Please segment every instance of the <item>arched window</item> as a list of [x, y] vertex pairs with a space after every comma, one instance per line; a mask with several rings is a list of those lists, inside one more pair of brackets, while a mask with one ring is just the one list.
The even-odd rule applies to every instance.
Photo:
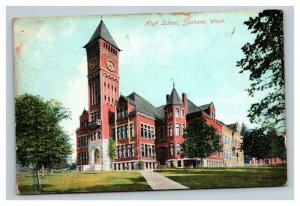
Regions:
[[94, 152], [94, 164], [99, 164], [100, 162], [100, 156], [99, 151], [97, 148]]
[[172, 142], [169, 146], [170, 150], [169, 149], [170, 153], [170, 156], [173, 156], [173, 152], [174, 150]]
[[172, 109], [168, 109], [168, 117], [172, 117]]
[[172, 124], [169, 124], [168, 127], [168, 136], [172, 136], [173, 135], [173, 131]]
[[183, 108], [182, 111], [182, 117], [185, 117], [185, 113]]
[[180, 116], [180, 113], [178, 108], [175, 108], [175, 116], [178, 117]]

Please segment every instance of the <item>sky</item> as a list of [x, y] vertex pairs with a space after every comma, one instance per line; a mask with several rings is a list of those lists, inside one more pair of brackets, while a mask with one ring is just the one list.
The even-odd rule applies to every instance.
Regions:
[[[134, 91], [154, 105], [159, 106], [165, 104], [165, 96], [171, 92], [173, 85], [172, 78], [179, 94], [186, 92], [187, 98], [199, 106], [213, 101], [216, 108], [216, 118], [227, 124], [244, 122], [248, 127], [254, 127], [247, 118], [247, 111], [252, 103], [260, 100], [260, 95], [249, 97], [246, 91], [250, 84], [249, 73], [240, 74], [236, 62], [245, 56], [241, 49], [245, 43], [254, 41], [255, 35], [251, 34], [243, 22], [257, 15], [259, 11], [243, 11], [241, 12], [222, 12], [179, 14], [155, 14], [103, 16], [103, 21], [120, 49], [119, 62], [120, 94], [127, 95]], [[101, 20], [101, 16], [76, 16], [78, 17], [19, 18], [14, 20], [15, 91], [16, 95], [27, 93], [41, 96], [46, 99], [52, 98], [62, 102], [72, 113], [72, 119], [62, 122], [62, 125], [71, 136], [73, 144], [75, 144], [75, 131], [79, 126], [79, 117], [85, 107], [87, 109], [87, 72], [86, 51], [83, 47], [89, 40]], [[193, 22], [194, 20], [203, 23], [184, 25], [185, 21]], [[176, 25], [163, 25], [161, 24], [175, 21]], [[211, 23], [215, 19], [220, 23]], [[157, 25], [149, 26], [156, 21]]]

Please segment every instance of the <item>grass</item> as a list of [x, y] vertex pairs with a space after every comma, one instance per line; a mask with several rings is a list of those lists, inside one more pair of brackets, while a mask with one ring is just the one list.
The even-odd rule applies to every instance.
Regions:
[[[79, 193], [88, 192], [106, 192], [129, 191], [139, 191], [152, 190], [144, 178], [141, 174], [135, 171], [109, 171], [105, 172], [91, 172], [81, 173], [77, 172], [61, 173], [48, 173], [42, 178], [42, 194], [53, 193], [72, 193], [81, 192]], [[35, 187], [35, 180], [33, 174], [29, 173], [17, 174], [17, 182], [19, 187], [20, 194], [37, 194]]]
[[154, 171], [162, 174], [167, 177], [175, 181], [192, 189], [209, 188], [230, 188], [253, 187], [262, 187], [281, 186], [286, 185], [287, 181], [287, 171], [285, 166], [281, 167], [270, 167], [250, 168], [210, 168], [212, 169], [204, 168], [203, 170], [198, 168], [180, 169], [160, 169]]
[[[287, 180], [287, 172], [286, 167], [282, 166], [283, 167], [270, 167], [250, 168], [204, 168], [203, 170], [198, 168], [178, 169], [173, 169], [169, 168], [156, 170], [154, 171], [160, 173], [173, 180], [192, 189], [211, 188], [229, 188], [252, 187], [261, 187], [282, 186], [286, 184]], [[86, 172], [82, 173], [76, 172], [54, 173], [46, 173], [44, 177], [42, 177], [42, 194], [53, 193], [66, 193], [101, 192], [134, 191], [139, 191], [152, 190], [142, 175], [136, 171], [107, 171], [105, 172]], [[19, 186], [20, 194], [37, 194], [35, 187], [35, 181], [34, 176], [30, 173], [17, 174], [17, 182]]]

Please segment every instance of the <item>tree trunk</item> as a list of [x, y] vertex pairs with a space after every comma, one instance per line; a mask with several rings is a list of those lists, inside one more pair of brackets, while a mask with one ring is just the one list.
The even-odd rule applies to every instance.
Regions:
[[203, 158], [200, 158], [201, 171], [202, 169], [203, 171]]
[[41, 176], [44, 177], [44, 164], [41, 169]]
[[41, 191], [41, 181], [39, 173], [39, 170], [38, 169], [34, 170], [36, 171], [36, 178], [37, 182], [36, 187], [38, 193], [42, 192]]
[[258, 160], [258, 175], [259, 185], [260, 183], [260, 172], [259, 159]]

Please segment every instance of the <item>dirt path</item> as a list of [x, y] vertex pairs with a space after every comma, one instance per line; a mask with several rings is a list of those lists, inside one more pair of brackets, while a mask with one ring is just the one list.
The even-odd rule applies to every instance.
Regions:
[[164, 190], [181, 189], [189, 189], [189, 188], [178, 183], [162, 175], [163, 174], [156, 173], [151, 170], [141, 170], [143, 171], [139, 171], [143, 176], [146, 180], [153, 190]]

